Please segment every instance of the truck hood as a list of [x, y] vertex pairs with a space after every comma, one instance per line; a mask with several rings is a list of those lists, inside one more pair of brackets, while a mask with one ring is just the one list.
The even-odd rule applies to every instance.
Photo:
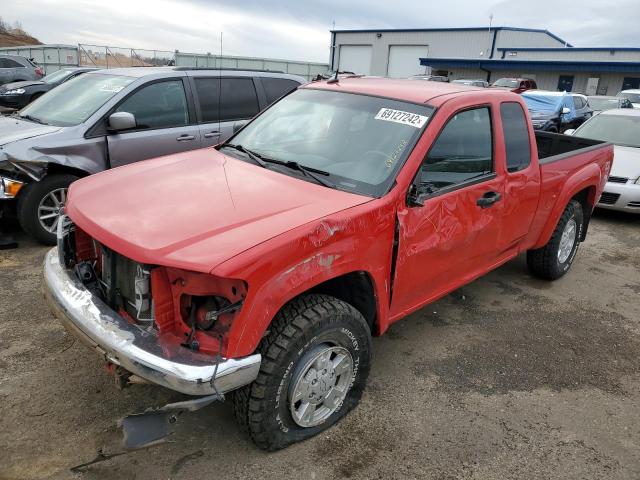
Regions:
[[614, 159], [610, 175], [615, 176], [628, 178], [636, 180], [640, 176], [640, 148], [615, 145], [614, 148]]
[[62, 128], [56, 126], [44, 125], [29, 121], [20, 119], [15, 116], [0, 116], [0, 146], [18, 141], [56, 132]]
[[140, 263], [164, 265], [207, 273], [221, 263], [252, 247], [294, 228], [336, 212], [370, 201], [371, 198], [328, 188], [263, 168], [223, 154], [212, 148], [208, 148], [146, 161], [106, 171], [80, 180], [71, 185], [65, 211], [76, 225], [100, 242], [119, 253]]

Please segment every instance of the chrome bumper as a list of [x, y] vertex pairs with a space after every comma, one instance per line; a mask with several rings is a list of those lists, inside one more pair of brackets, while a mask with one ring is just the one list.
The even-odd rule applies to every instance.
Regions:
[[216, 370], [213, 356], [191, 351], [173, 342], [164, 342], [161, 337], [125, 320], [101, 300], [89, 292], [79, 280], [63, 267], [60, 261], [57, 248], [53, 248], [47, 254], [44, 261], [44, 294], [56, 315], [68, 330], [101, 354], [109, 361], [146, 380], [189, 395], [210, 395], [216, 393], [212, 381], [219, 393], [225, 393], [250, 383], [257, 377], [261, 361], [260, 353], [237, 359], [222, 359]]

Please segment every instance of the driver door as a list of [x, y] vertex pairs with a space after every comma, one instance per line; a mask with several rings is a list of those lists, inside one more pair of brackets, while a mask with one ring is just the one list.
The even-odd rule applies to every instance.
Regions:
[[421, 205], [414, 205], [398, 212], [399, 220], [399, 242], [391, 309], [392, 316], [401, 314], [436, 299], [481, 274], [496, 262], [504, 194], [504, 176], [495, 170], [491, 113], [488, 105], [457, 112], [451, 116], [441, 131], [424, 160], [414, 184], [429, 192]]
[[135, 116], [137, 125], [135, 129], [109, 134], [107, 137], [110, 165], [114, 167], [147, 159], [195, 149], [201, 146], [200, 132], [197, 124], [192, 124], [190, 110], [182, 79], [171, 79], [148, 84], [134, 91], [113, 112], [129, 112]]

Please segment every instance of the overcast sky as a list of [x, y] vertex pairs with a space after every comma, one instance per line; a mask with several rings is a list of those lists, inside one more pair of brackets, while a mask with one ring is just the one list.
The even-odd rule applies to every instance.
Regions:
[[438, 2], [399, 0], [327, 0], [323, 1], [295, 0], [109, 0], [105, 1], [75, 0], [7, 0], [11, 5], [11, 9], [2, 9], [0, 15], [9, 22], [21, 21], [24, 29], [45, 43], [75, 44], [80, 43], [203, 53], [218, 53], [220, 48], [220, 32], [223, 32], [223, 50], [224, 54], [326, 62], [329, 56], [330, 30], [334, 21], [337, 29], [366, 28], [416, 28], [488, 26], [490, 13], [494, 14], [493, 25], [547, 29], [575, 46], [640, 46], [637, 23], [640, 16], [640, 0], [563, 2], [555, 0], [524, 1], [520, 0], [485, 1], [469, 0]]

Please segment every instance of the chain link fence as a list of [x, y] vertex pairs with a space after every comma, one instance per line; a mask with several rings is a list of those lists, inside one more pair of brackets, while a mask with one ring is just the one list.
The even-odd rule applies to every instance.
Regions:
[[19, 55], [33, 60], [44, 69], [47, 74], [69, 66], [85, 66], [101, 68], [140, 67], [165, 66], [172, 65], [185, 67], [214, 68], [253, 69], [276, 71], [298, 75], [310, 80], [320, 73], [324, 73], [329, 69], [328, 64], [316, 62], [306, 62], [265, 58], [232, 56], [181, 52], [177, 50], [171, 51], [139, 49], [87, 44], [69, 45], [59, 45], [43, 45], [0, 48], [0, 53]]

